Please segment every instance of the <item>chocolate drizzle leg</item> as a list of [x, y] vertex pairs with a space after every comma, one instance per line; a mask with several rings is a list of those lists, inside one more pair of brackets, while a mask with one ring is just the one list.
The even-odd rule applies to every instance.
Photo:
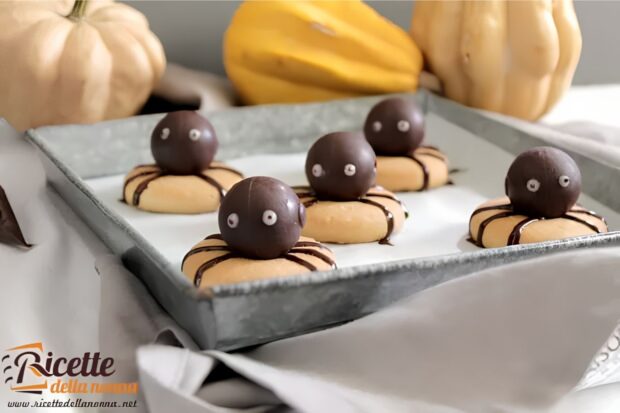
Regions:
[[398, 203], [404, 211], [406, 220], [408, 218], [409, 218], [410, 214], [408, 210], [401, 200], [392, 195], [384, 193], [370, 193], [366, 194], [366, 198], [369, 198], [376, 197], [388, 199]]
[[520, 244], [521, 235], [526, 226], [532, 223], [541, 220], [537, 218], [525, 218], [515, 226], [509, 235], [507, 243], [508, 246]]
[[298, 254], [304, 254], [312, 256], [320, 259], [334, 269], [336, 265], [335, 261], [325, 254], [310, 248], [298, 248], [297, 246], [290, 250], [289, 255], [297, 253]]
[[195, 175], [207, 182], [212, 186], [217, 189], [220, 196], [220, 199], [223, 199], [226, 194], [226, 191], [222, 185], [213, 178], [207, 175], [203, 174], [198, 174], [200, 175]]
[[[503, 204], [499, 205], [478, 208], [472, 214], [470, 220], [470, 228], [471, 222], [474, 216], [482, 212], [496, 210], [506, 212], [500, 212], [489, 217], [482, 221], [478, 229], [478, 233], [475, 240], [472, 236], [467, 240], [480, 247], [484, 247], [482, 241], [486, 227], [491, 223], [497, 219], [518, 215], [513, 209], [512, 204]], [[560, 218], [568, 219], [584, 225], [596, 233], [602, 233], [598, 226], [587, 221], [581, 218], [570, 215], [568, 213], [584, 214], [595, 217], [605, 224], [605, 219], [601, 216], [592, 211], [573, 208]], [[520, 244], [521, 236], [525, 228], [529, 225], [538, 221], [547, 219], [543, 217], [532, 218], [528, 216], [516, 224], [509, 235], [507, 243], [508, 246]]]
[[137, 206], [139, 205], [141, 195], [147, 188], [150, 183], [161, 177], [167, 175], [162, 172], [156, 172], [155, 175], [142, 181], [137, 187], [133, 195], [132, 201], [132, 205]]
[[387, 228], [386, 235], [379, 242], [379, 244], [386, 245], [384, 244], [390, 245], [389, 239], [393, 232], [394, 226], [394, 217], [391, 211], [383, 205], [375, 201], [366, 198], [362, 198], [357, 201], [366, 204], [372, 205], [382, 210], [386, 218], [387, 224]]
[[192, 256], [201, 252], [220, 251], [230, 251], [230, 249], [225, 245], [210, 245], [206, 246], [198, 247], [196, 248], [191, 250], [184, 256], [181, 267], [183, 268], [187, 259]]
[[423, 184], [421, 188], [417, 191], [423, 191], [428, 189], [429, 183], [429, 171], [425, 164], [418, 158], [417, 158], [415, 154], [411, 154], [409, 157], [416, 163], [419, 165], [422, 171], [423, 175]]
[[605, 218], [602, 216], [593, 211], [584, 209], [572, 209], [568, 212], [572, 213], [583, 214], [591, 216], [596, 218], [603, 222], [607, 227], [607, 222]]
[[[159, 168], [156, 168], [138, 173], [126, 179], [124, 183], [123, 189], [123, 193], [122, 197], [121, 202], [127, 203], [126, 195], [126, 191], [129, 184], [135, 180], [142, 177], [153, 174], [159, 173]], [[141, 165], [137, 167], [136, 166], [136, 170], [137, 168], [153, 166], [155, 165]]]
[[305, 260], [290, 253], [288, 253], [283, 256], [283, 258], [287, 260], [298, 264], [305, 267], [306, 268], [310, 271], [316, 271], [317, 269], [318, 268], [308, 261]]
[[[303, 254], [315, 257], [321, 260], [327, 264], [333, 269], [337, 268], [335, 261], [327, 255], [312, 248], [318, 248], [323, 250], [330, 251], [328, 248], [317, 242], [311, 241], [298, 241], [292, 249], [287, 253], [277, 258], [281, 258], [298, 264], [306, 268], [310, 271], [317, 271], [318, 269], [314, 264], [293, 254]], [[206, 271], [227, 260], [237, 258], [244, 258], [242, 254], [231, 250], [229, 246], [224, 243], [219, 245], [207, 245], [195, 248], [189, 251], [183, 259], [181, 268], [183, 268], [187, 259], [194, 255], [202, 252], [221, 251], [226, 253], [213, 258], [205, 262], [199, 266], [195, 274], [194, 281], [194, 286], [199, 287], [202, 281], [203, 276]], [[205, 240], [222, 240], [221, 234], [214, 234], [205, 238]]]
[[11, 245], [16, 245], [27, 248], [31, 248], [33, 244], [30, 244], [26, 241], [4, 190], [0, 185], [0, 243]]
[[[566, 214], [561, 218], [569, 219], [584, 225], [586, 226], [597, 233], [601, 232], [599, 228], [595, 225], [588, 222], [587, 221], [577, 217], [570, 215]], [[568, 212], [572, 212], [574, 211], [570, 211]]]
[[[387, 222], [387, 231], [385, 237], [380, 240], [378, 244], [387, 245], [391, 245], [389, 241], [394, 229], [394, 217], [391, 211], [381, 203], [368, 199], [374, 197], [389, 199], [400, 204], [405, 214], [405, 218], [409, 218], [409, 213], [406, 208], [399, 199], [392, 195], [384, 193], [373, 193], [369, 192], [362, 197], [354, 201], [342, 201], [345, 202], [358, 202], [374, 206], [380, 209], [385, 215]], [[301, 202], [306, 209], [316, 204], [320, 201], [310, 187], [306, 186], [294, 186], [293, 188], [300, 199], [309, 198]]]
[[446, 156], [441, 152], [439, 151], [438, 147], [425, 145], [418, 148], [415, 152], [415, 153], [435, 158], [440, 160], [444, 162], [444, 164], [447, 160]]
[[237, 258], [242, 257], [238, 253], [234, 252], [230, 252], [225, 254], [224, 254], [207, 261], [204, 263], [197, 269], [194, 280], [194, 284], [197, 288], [200, 286], [204, 273], [209, 269], [220, 263], [233, 258]]
[[[141, 165], [135, 168], [150, 167], [156, 168], [140, 172], [130, 177], [124, 182], [122, 202], [128, 203], [126, 196], [127, 188], [129, 184], [137, 179], [151, 175], [153, 176], [141, 181], [134, 192], [131, 205], [138, 206], [142, 194], [148, 187], [151, 182], [163, 176], [173, 176], [154, 165]], [[186, 176], [196, 176], [209, 184], [217, 190], [222, 200], [226, 193], [226, 189], [215, 179], [203, 173], [198, 174], [191, 174]], [[219, 165], [213, 165], [208, 168], [208, 170], [225, 170], [235, 174], [241, 177], [243, 176], [240, 172], [234, 169]], [[174, 175], [177, 176], [184, 176], [182, 175]]]
[[484, 234], [486, 227], [494, 221], [501, 218], [508, 217], [515, 215], [511, 210], [507, 212], [502, 212], [493, 215], [483, 221], [482, 222], [479, 227], [477, 236], [475, 240], [476, 245], [483, 247], [483, 243], [482, 242]]

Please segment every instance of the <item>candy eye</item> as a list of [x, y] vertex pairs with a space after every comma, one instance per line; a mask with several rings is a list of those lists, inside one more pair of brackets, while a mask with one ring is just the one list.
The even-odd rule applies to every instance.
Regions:
[[352, 164], [346, 164], [344, 168], [344, 174], [347, 176], [351, 176], [355, 175], [356, 171], [356, 166]]
[[229, 228], [233, 229], [237, 227], [239, 223], [239, 218], [238, 214], [234, 213], [231, 213], [227, 218], [227, 224], [229, 227]]
[[564, 175], [559, 177], [559, 182], [560, 186], [565, 188], [569, 186], [570, 184], [570, 178], [567, 176]]
[[529, 179], [526, 185], [529, 192], [536, 192], [538, 191], [540, 187], [540, 183], [538, 180], [534, 179]]
[[381, 122], [377, 121], [375, 121], [374, 123], [373, 121], [372, 127], [374, 132], [378, 132], [381, 131], [382, 127], [382, 126]]
[[312, 175], [317, 178], [323, 175], [323, 169], [321, 165], [319, 164], [314, 164], [312, 168]]
[[397, 127], [399, 131], [404, 132], [405, 132], [409, 131], [410, 127], [410, 123], [409, 122], [405, 120], [402, 120], [397, 123]]
[[274, 211], [270, 210], [265, 210], [263, 214], [262, 219], [263, 223], [268, 226], [273, 226], [277, 221], [277, 215]]
[[164, 128], [161, 131], [160, 139], [165, 140], [169, 137], [170, 133], [170, 129], [168, 128]]
[[201, 135], [201, 132], [197, 129], [191, 129], [189, 132], [189, 137], [192, 141], [196, 141], [200, 139]]

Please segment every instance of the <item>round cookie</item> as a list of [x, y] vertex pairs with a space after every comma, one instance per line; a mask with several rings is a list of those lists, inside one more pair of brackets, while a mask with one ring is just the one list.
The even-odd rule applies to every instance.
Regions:
[[579, 206], [574, 206], [562, 216], [555, 218], [534, 218], [515, 212], [508, 196], [482, 203], [472, 214], [469, 225], [471, 241], [478, 246], [488, 248], [502, 247], [510, 245], [533, 243], [594, 234], [608, 231], [608, 227], [603, 217]]
[[195, 286], [202, 289], [208, 288], [216, 285], [229, 284], [266, 279], [286, 277], [316, 271], [326, 271], [336, 268], [334, 255], [331, 250], [310, 238], [302, 237], [288, 253], [273, 259], [250, 259], [231, 249], [219, 235], [213, 235], [195, 245], [185, 257], [182, 266], [182, 271]]
[[380, 187], [373, 187], [362, 197], [353, 201], [332, 201], [317, 198], [310, 187], [296, 187], [295, 190], [306, 208], [307, 221], [302, 231], [302, 235], [310, 237], [322, 242], [346, 244], [374, 242], [389, 243], [390, 236], [400, 231], [408, 214], [401, 202], [390, 192]]
[[190, 214], [202, 213], [214, 211], [219, 207], [222, 198], [229, 189], [243, 178], [242, 174], [218, 162], [212, 162], [208, 168], [202, 174], [188, 175], [173, 175], [166, 172], [156, 165], [141, 165], [133, 169], [126, 177], [123, 190], [123, 201], [142, 210], [153, 212], [167, 213]]
[[391, 191], [398, 192], [421, 191], [438, 187], [448, 184], [450, 180], [449, 175], [449, 169], [447, 157], [434, 147], [424, 146], [418, 148], [414, 151], [413, 156], [377, 156], [377, 174], [376, 183], [381, 186]]

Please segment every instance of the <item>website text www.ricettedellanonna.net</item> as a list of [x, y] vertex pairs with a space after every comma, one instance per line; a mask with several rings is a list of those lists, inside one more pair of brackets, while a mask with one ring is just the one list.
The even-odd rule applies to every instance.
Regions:
[[8, 401], [7, 406], [9, 408], [59, 408], [63, 407], [82, 408], [133, 408], [137, 407], [137, 400], [121, 401], [89, 401], [81, 399], [82, 398], [56, 399], [47, 400], [43, 399], [32, 401]]

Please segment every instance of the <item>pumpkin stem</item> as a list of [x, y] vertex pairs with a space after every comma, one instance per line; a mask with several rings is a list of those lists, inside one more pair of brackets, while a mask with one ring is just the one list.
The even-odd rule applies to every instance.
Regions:
[[75, 0], [73, 7], [67, 18], [74, 20], [79, 20], [84, 16], [88, 0]]

